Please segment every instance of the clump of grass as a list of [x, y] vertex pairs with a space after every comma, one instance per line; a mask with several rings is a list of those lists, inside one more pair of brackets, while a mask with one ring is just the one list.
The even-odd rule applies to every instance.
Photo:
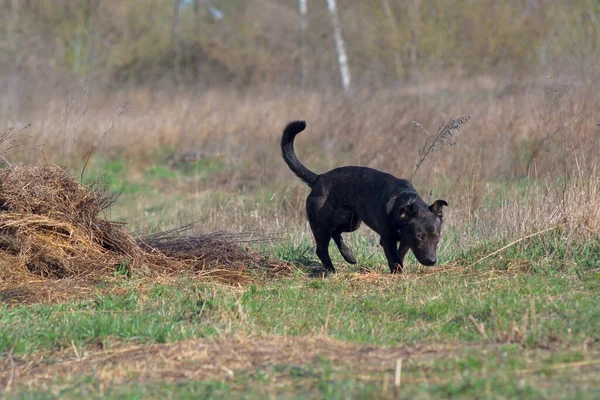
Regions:
[[432, 153], [437, 151], [439, 147], [448, 146], [454, 146], [458, 143], [456, 140], [461, 131], [461, 127], [470, 121], [470, 116], [459, 116], [459, 117], [451, 119], [447, 122], [442, 122], [439, 126], [436, 134], [434, 135], [429, 133], [420, 123], [413, 121], [413, 125], [417, 128], [421, 130], [425, 137], [422, 148], [419, 151], [419, 159], [416, 165], [415, 169], [410, 178], [410, 181], [412, 181], [427, 157]]
[[0, 249], [3, 259], [11, 262], [1, 264], [0, 275], [8, 281], [16, 276], [18, 282], [27, 280], [27, 273], [47, 277], [62, 277], [97, 273], [132, 258], [138, 257], [142, 252], [120, 224], [100, 218], [98, 214], [114, 203], [116, 197], [102, 188], [81, 185], [64, 169], [51, 165], [37, 166], [17, 165], [0, 171], [0, 240], [3, 244]]
[[[117, 196], [107, 190], [106, 185], [85, 185], [77, 182], [71, 174], [62, 168], [52, 165], [35, 166], [18, 165], [0, 170], [0, 291], [14, 291], [21, 288], [30, 289], [32, 279], [43, 285], [48, 281], [69, 278], [85, 278], [94, 281], [109, 277], [117, 272], [127, 276], [140, 275], [179, 274], [186, 271], [228, 282], [251, 281], [251, 267], [260, 266], [262, 272], [277, 274], [289, 272], [289, 266], [242, 247], [241, 243], [251, 241], [245, 235], [220, 232], [201, 234], [188, 232], [192, 225], [152, 235], [136, 242], [121, 224], [101, 218], [100, 214], [114, 203]], [[260, 240], [255, 234], [253, 241]]]
[[223, 231], [207, 232], [194, 232], [194, 223], [170, 230], [156, 233], [136, 240], [142, 250], [150, 254], [156, 254], [163, 255], [168, 258], [165, 262], [168, 270], [178, 273], [186, 269], [192, 268], [196, 272], [223, 282], [238, 283], [251, 280], [251, 272], [262, 272], [271, 277], [279, 275], [287, 275], [291, 270], [291, 264], [266, 257], [261, 253], [242, 247], [242, 244], [261, 243], [269, 242], [272, 238], [254, 232], [236, 233]]

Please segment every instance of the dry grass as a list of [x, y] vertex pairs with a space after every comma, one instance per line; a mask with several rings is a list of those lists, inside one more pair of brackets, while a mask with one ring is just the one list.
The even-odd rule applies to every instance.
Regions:
[[[500, 79], [480, 79], [456, 82], [434, 81], [426, 85], [400, 87], [397, 91], [357, 92], [352, 98], [329, 93], [278, 91], [258, 91], [245, 94], [226, 90], [198, 93], [173, 91], [157, 93], [144, 89], [129, 90], [118, 97], [89, 88], [77, 91], [83, 98], [66, 108], [58, 95], [30, 112], [32, 123], [25, 137], [12, 137], [24, 152], [13, 155], [31, 162], [39, 162], [39, 144], [46, 160], [53, 163], [70, 158], [74, 170], [97, 168], [96, 162], [116, 157], [128, 159], [126, 177], [142, 176], [146, 169], [167, 162], [169, 151], [196, 151], [218, 160], [220, 167], [205, 178], [191, 176], [189, 185], [176, 189], [190, 195], [186, 202], [170, 197], [170, 214], [176, 216], [183, 212], [195, 219], [203, 218], [204, 229], [219, 231], [226, 225], [246, 231], [306, 232], [304, 209], [305, 189], [283, 165], [278, 147], [280, 130], [290, 119], [307, 118], [309, 127], [296, 144], [300, 159], [317, 173], [342, 165], [364, 165], [408, 177], [418, 163], [423, 137], [413, 120], [427, 128], [466, 112], [472, 117], [452, 148], [442, 148], [422, 164], [415, 184], [424, 198], [443, 197], [449, 201], [445, 228], [456, 233], [455, 254], [493, 240], [508, 242], [557, 226], [558, 237], [567, 243], [594, 240], [600, 228], [600, 179], [598, 172], [600, 141], [596, 111], [600, 106], [600, 93], [592, 79], [577, 78], [566, 85], [557, 84], [558, 78], [528, 79], [512, 84]], [[117, 248], [118, 257], [97, 264], [110, 269], [136, 258], [137, 247], [127, 235], [111, 244], [101, 236], [123, 234], [121, 226], [106, 222], [89, 225], [92, 216], [104, 207], [61, 177], [49, 177], [60, 183], [41, 190], [25, 184], [31, 179], [26, 175], [11, 182], [10, 170], [2, 172], [13, 187], [12, 198], [22, 202], [23, 212], [4, 213], [5, 227], [14, 235], [22, 231], [21, 244], [2, 239], [10, 254], [3, 259], [11, 265], [24, 265], [20, 270], [43, 269], [45, 274], [61, 274], [60, 269], [76, 271], [81, 260], [64, 252], [72, 243], [101, 244], [87, 255], [101, 260], [107, 255], [105, 246]], [[243, 244], [249, 237], [175, 231], [148, 238], [164, 257], [177, 258], [177, 263], [155, 261], [165, 270], [186, 270], [212, 274], [230, 266], [223, 280], [253, 279], [245, 267], [252, 258], [255, 265], [271, 265], [267, 270], [280, 270], [269, 261], [239, 248], [224, 250], [220, 244], [231, 241]], [[147, 199], [140, 196], [135, 207], [120, 209], [135, 230], [145, 229]], [[46, 238], [33, 246], [26, 241], [39, 236], [24, 235], [25, 230], [47, 232], [49, 224], [54, 226], [52, 240], [61, 240], [66, 244], [54, 247]], [[60, 198], [55, 191], [68, 186], [75, 198]], [[38, 248], [48, 249], [46, 260], [39, 261]], [[101, 158], [86, 159], [92, 146]], [[48, 205], [45, 197], [50, 196], [63, 205]], [[81, 225], [84, 230], [74, 231], [64, 223]], [[57, 259], [67, 260], [68, 265], [56, 267]], [[82, 208], [74, 215], [69, 214], [69, 207]], [[182, 222], [169, 220], [166, 229]], [[30, 175], [40, 176], [40, 171], [31, 168]], [[37, 201], [31, 193], [42, 194]], [[15, 220], [23, 226], [19, 232]]]
[[[217, 177], [220, 188], [234, 188], [243, 183], [247, 189], [259, 187], [263, 182], [282, 183], [289, 177], [279, 158], [278, 139], [286, 122], [295, 118], [307, 119], [308, 129], [297, 142], [299, 157], [314, 170], [323, 171], [344, 164], [356, 164], [386, 170], [408, 178], [414, 169], [423, 140], [421, 131], [412, 124], [414, 120], [429, 129], [450, 118], [467, 113], [473, 118], [458, 140], [456, 148], [440, 150], [422, 172], [416, 184], [437, 187], [445, 181], [461, 177], [459, 191], [466, 191], [468, 182], [475, 179], [480, 184], [524, 177], [544, 178], [548, 174], [562, 174], [576, 169], [582, 174], [595, 166], [598, 147], [597, 109], [600, 105], [600, 96], [592, 78], [565, 86], [540, 78], [513, 83], [499, 79], [483, 79], [453, 82], [433, 81], [424, 85], [404, 86], [394, 90], [363, 91], [349, 98], [342, 95], [320, 92], [280, 90], [276, 91], [253, 91], [241, 96], [237, 91], [216, 90], [197, 93], [176, 91], [156, 93], [145, 89], [132, 90], [116, 97], [90, 88], [85, 101], [89, 110], [65, 138], [57, 134], [78, 117], [75, 112], [65, 114], [64, 99], [57, 94], [24, 114], [11, 116], [24, 122], [37, 121], [28, 131], [35, 145], [43, 144], [48, 161], [71, 160], [70, 155], [76, 154], [74, 168], [82, 164], [92, 144], [103, 155], [122, 155], [147, 165], [156, 153], [164, 148], [194, 150], [221, 156], [228, 173]], [[127, 111], [117, 118], [112, 130], [106, 133], [114, 116], [114, 109], [125, 105]], [[29, 161], [39, 160], [39, 153], [33, 152]]]
[[455, 348], [450, 345], [431, 345], [384, 347], [347, 343], [324, 336], [291, 338], [274, 336], [265, 338], [233, 337], [217, 339], [184, 341], [173, 344], [159, 345], [126, 346], [111, 350], [80, 350], [70, 349], [53, 361], [46, 360], [42, 357], [26, 361], [17, 359], [5, 358], [0, 373], [0, 387], [19, 386], [23, 385], [41, 388], [49, 384], [56, 388], [52, 381], [63, 378], [68, 386], [69, 380], [79, 375], [93, 372], [102, 379], [110, 380], [111, 384], [123, 384], [133, 380], [143, 383], [154, 382], [173, 383], [191, 380], [225, 379], [234, 377], [236, 373], [274, 366], [310, 364], [322, 358], [366, 376], [389, 371], [394, 366], [397, 359], [422, 359], [443, 357]]
[[[307, 119], [308, 128], [297, 141], [298, 157], [311, 169], [319, 173], [343, 165], [363, 165], [407, 177], [421, 164], [415, 185], [424, 199], [445, 198], [448, 202], [444, 230], [455, 233], [454, 255], [486, 243], [508, 243], [558, 225], [556, 236], [566, 243], [594, 240], [600, 230], [600, 134], [597, 111], [600, 107], [600, 92], [594, 73], [579, 75], [567, 70], [553, 76], [531, 76], [516, 80], [494, 77], [460, 80], [438, 79], [422, 84], [401, 84], [392, 89], [358, 90], [350, 96], [324, 90], [252, 90], [242, 93], [233, 89], [156, 91], [142, 86], [117, 93], [100, 90], [87, 80], [71, 85], [65, 96], [63, 87], [39, 96], [39, 102], [28, 103], [14, 98], [20, 112], [7, 113], [6, 119], [24, 126], [31, 122], [26, 135], [14, 137], [21, 150], [12, 155], [31, 163], [66, 163], [74, 171], [101, 169], [111, 160], [127, 160], [116, 174], [152, 188], [152, 196], [131, 196], [136, 204], [119, 207], [119, 217], [137, 231], [148, 227], [148, 210], [159, 206], [168, 209], [161, 224], [164, 230], [203, 218], [204, 231], [234, 226], [236, 231], [266, 231], [306, 233], [304, 210], [306, 188], [296, 180], [281, 160], [279, 145], [281, 130], [290, 119]], [[192, 175], [181, 186], [168, 179], [147, 182], [147, 170], [166, 165], [171, 154], [184, 151], [214, 159], [219, 168], [204, 175]], [[466, 114], [472, 117], [451, 148], [441, 148], [420, 164], [423, 134], [413, 121], [430, 131], [441, 122]], [[187, 236], [184, 242], [175, 231], [168, 233], [188, 254], [204, 240], [228, 241], [224, 237]], [[27, 220], [29, 226], [44, 229], [42, 219]], [[86, 230], [82, 237], [74, 236], [67, 239], [85, 241], [91, 236]], [[205, 270], [203, 261], [194, 264], [189, 270]], [[214, 260], [227, 260], [231, 257], [223, 253]], [[117, 265], [130, 255], [124, 250]], [[44, 201], [27, 207], [44, 207]], [[93, 148], [97, 157], [87, 158]], [[190, 266], [183, 256], [180, 261]]]
[[120, 265], [135, 264], [142, 252], [121, 225], [99, 218], [99, 213], [114, 201], [102, 191], [96, 191], [77, 182], [67, 171], [55, 166], [29, 166], [17, 165], [0, 171], [0, 227], [3, 258], [3, 281], [28, 273], [44, 278], [64, 278], [98, 273], [102, 274]]
[[197, 277], [209, 278], [217, 281], [236, 284], [253, 282], [257, 279], [266, 277], [271, 278], [288, 274], [294, 269], [290, 263], [273, 259], [268, 255], [249, 249], [248, 244], [269, 242], [269, 237], [255, 233], [235, 233], [223, 231], [218, 231], [206, 233], [190, 232], [195, 226], [187, 225], [182, 227], [154, 234], [138, 239], [138, 245], [146, 254], [148, 262], [162, 268], [154, 271], [159, 273], [178, 274], [184, 271], [193, 271]]
[[[190, 226], [156, 234], [135, 241], [127, 232], [123, 225], [100, 218], [99, 214], [114, 202], [114, 195], [107, 194], [105, 186], [99, 189], [78, 183], [66, 170], [53, 165], [35, 166], [15, 165], [0, 171], [0, 291], [3, 299], [25, 299], [33, 297], [39, 301], [54, 297], [62, 299], [68, 294], [80, 294], [89, 291], [91, 284], [103, 279], [109, 279], [116, 274], [132, 275], [179, 274], [185, 271], [227, 282], [251, 281], [258, 276], [251, 273], [252, 268], [261, 269], [272, 276], [291, 271], [289, 265], [240, 247], [247, 235], [221, 232], [189, 234]], [[57, 284], [55, 280], [75, 279]]]
[[[122, 346], [109, 350], [79, 349], [73, 346], [49, 358], [40, 355], [23, 359], [9, 356], [0, 361], [0, 388], [9, 391], [16, 388], [35, 388], [39, 390], [51, 389], [55, 391], [69, 387], [84, 376], [93, 376], [100, 387], [150, 383], [175, 384], [193, 381], [212, 380], [235, 382], [239, 375], [249, 377], [261, 370], [270, 375], [269, 384], [281, 390], [287, 386], [294, 387], [294, 373], [289, 370], [308, 371], [308, 375], [298, 375], [306, 379], [322, 379], [319, 363], [325, 360], [330, 363], [339, 380], [344, 377], [381, 384], [381, 397], [391, 397], [392, 379], [398, 360], [402, 359], [405, 371], [401, 381], [410, 384], [451, 384], [457, 376], [436, 377], [430, 372], [436, 364], [459, 358], [470, 351], [485, 354], [496, 354], [500, 348], [498, 344], [453, 345], [448, 343], [409, 345], [386, 347], [343, 342], [326, 336], [309, 336], [289, 338], [280, 336], [262, 337], [238, 337], [190, 340], [169, 344]], [[534, 366], [510, 372], [511, 379], [524, 379], [524, 375], [535, 374], [531, 379], [539, 383], [541, 379], [549, 386], [551, 377], [538, 373], [551, 370], [577, 370], [581, 375], [580, 380], [585, 383], [585, 377], [591, 377], [598, 364], [598, 348], [588, 349], [586, 360], [539, 367], [539, 361], [551, 353], [547, 350], [523, 349], [522, 354], [528, 365]]]

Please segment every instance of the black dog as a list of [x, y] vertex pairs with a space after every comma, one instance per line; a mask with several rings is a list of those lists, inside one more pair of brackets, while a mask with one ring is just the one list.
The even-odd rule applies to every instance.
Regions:
[[404, 256], [410, 248], [419, 262], [427, 266], [433, 265], [437, 262], [436, 250], [440, 235], [442, 220], [442, 207], [447, 205], [447, 201], [437, 199], [431, 206], [424, 202], [409, 181], [370, 168], [353, 166], [337, 168], [320, 175], [313, 173], [301, 163], [294, 152], [293, 143], [295, 136], [306, 128], [305, 121], [295, 121], [288, 124], [283, 133], [281, 144], [283, 158], [293, 172], [313, 189], [306, 200], [307, 217], [317, 244], [316, 252], [327, 271], [336, 272], [327, 250], [332, 237], [347, 263], [355, 264], [356, 260], [350, 248], [346, 245], [341, 236], [343, 232], [352, 232], [359, 228], [362, 221], [380, 235], [380, 243], [384, 250], [392, 273], [402, 272]]

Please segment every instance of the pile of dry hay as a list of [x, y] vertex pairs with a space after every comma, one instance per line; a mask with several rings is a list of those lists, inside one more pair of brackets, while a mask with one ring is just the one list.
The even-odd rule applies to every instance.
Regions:
[[270, 260], [261, 254], [244, 249], [241, 244], [248, 236], [227, 233], [191, 234], [189, 226], [135, 240], [127, 232], [122, 224], [102, 219], [99, 215], [114, 203], [116, 197], [108, 192], [105, 185], [82, 185], [61, 167], [50, 165], [39, 166], [18, 165], [0, 170], [0, 299], [10, 297], [7, 293], [15, 293], [48, 283], [67, 278], [95, 280], [114, 276], [115, 271], [124, 271], [130, 276], [180, 273], [184, 271], [194, 272], [227, 282], [237, 282], [252, 279], [252, 270], [259, 270], [273, 275], [290, 271], [287, 264]]

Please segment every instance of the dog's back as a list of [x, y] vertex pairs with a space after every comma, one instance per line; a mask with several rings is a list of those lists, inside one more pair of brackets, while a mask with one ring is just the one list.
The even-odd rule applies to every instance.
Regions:
[[[428, 206], [419, 196], [412, 184], [407, 180], [398, 178], [390, 174], [367, 167], [353, 166], [347, 166], [334, 169], [326, 173], [318, 175], [312, 186], [312, 190], [309, 197], [326, 197], [328, 203], [337, 208], [342, 208], [352, 210], [371, 228], [376, 230], [385, 221], [380, 221], [388, 214], [386, 208], [390, 207], [399, 202], [406, 204], [422, 202], [424, 206]], [[394, 204], [388, 204], [390, 200], [382, 201], [382, 199], [393, 199]]]
[[353, 192], [357, 190], [357, 185], [361, 186], [360, 191], [369, 192], [374, 192], [392, 187], [403, 188], [414, 193], [416, 196], [416, 191], [410, 182], [406, 180], [397, 178], [393, 175], [370, 168], [354, 166], [340, 167], [323, 174], [319, 175], [311, 171], [303, 165], [297, 157], [293, 146], [295, 137], [307, 127], [305, 121], [293, 121], [286, 126], [283, 132], [281, 143], [282, 155], [284, 160], [291, 170], [302, 180], [312, 188], [316, 186], [320, 180], [323, 186], [327, 181], [327, 186], [339, 186], [339, 190], [344, 192], [346, 187], [349, 190], [354, 188]]

